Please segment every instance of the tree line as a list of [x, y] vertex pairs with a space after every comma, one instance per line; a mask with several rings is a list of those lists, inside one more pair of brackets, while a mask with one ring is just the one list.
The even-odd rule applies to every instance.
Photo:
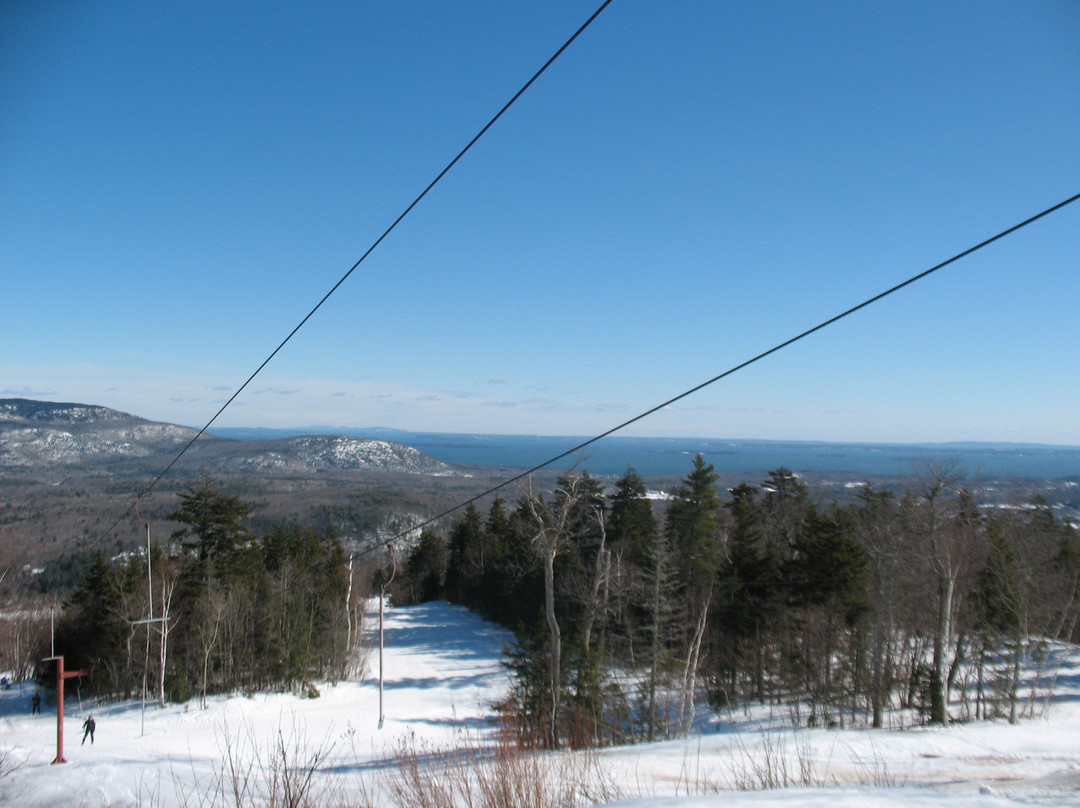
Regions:
[[102, 698], [126, 699], [147, 691], [162, 703], [220, 692], [284, 689], [315, 695], [315, 682], [346, 677], [357, 659], [362, 611], [358, 587], [354, 594], [351, 563], [335, 533], [301, 525], [276, 527], [257, 538], [248, 527], [252, 506], [223, 492], [214, 479], [207, 477], [180, 493], [177, 510], [166, 517], [185, 526], [171, 535], [166, 545], [151, 544], [149, 566], [145, 554], [131, 553], [126, 560], [107, 560], [98, 553], [81, 585], [71, 597], [55, 630], [55, 647], [69, 669], [93, 670], [82, 685]]
[[740, 484], [721, 494], [715, 469], [698, 455], [691, 470], [663, 501], [648, 497], [644, 482], [631, 468], [610, 490], [586, 472], [567, 472], [550, 493], [523, 489], [512, 507], [500, 497], [483, 513], [470, 505], [444, 536], [424, 529], [398, 576], [394, 596], [403, 603], [446, 598], [514, 630], [519, 641], [506, 660], [517, 682], [503, 713], [522, 742], [551, 748], [649, 740], [688, 732], [701, 694], [717, 710], [755, 702], [782, 705], [802, 725], [884, 725], [887, 713], [935, 723], [1005, 716], [1015, 721], [1026, 707], [1018, 690], [1022, 664], [1045, 661], [1050, 639], [1075, 640], [1080, 612], [1080, 545], [1075, 528], [1059, 520], [1038, 496], [1021, 508], [981, 510], [950, 464], [927, 465], [902, 492], [865, 485], [852, 504], [820, 503], [799, 477], [784, 467], [770, 472], [759, 485]]
[[[717, 711], [758, 702], [780, 706], [802, 725], [884, 725], [891, 714], [937, 723], [1003, 716], [1016, 720], [1034, 705], [1019, 692], [1021, 669], [1046, 660], [1050, 640], [1076, 640], [1080, 613], [1080, 539], [1038, 496], [1015, 510], [981, 509], [949, 465], [929, 465], [902, 491], [865, 485], [851, 503], [819, 502], [799, 476], [781, 467], [757, 484], [722, 489], [718, 473], [698, 455], [686, 477], [662, 498], [655, 498], [632, 468], [610, 488], [586, 472], [566, 472], [550, 492], [523, 487], [513, 503], [498, 497], [482, 512], [472, 504], [444, 532], [425, 528], [399, 565], [390, 590], [397, 604], [446, 598], [510, 628], [518, 640], [506, 655], [516, 683], [501, 710], [507, 726], [525, 744], [555, 748], [653, 740], [688, 732], [703, 700]], [[97, 557], [56, 625], [55, 648], [70, 669], [94, 670], [84, 685], [104, 698], [131, 698], [142, 691], [163, 702], [222, 692], [282, 689], [314, 695], [316, 682], [355, 674], [361, 637], [362, 592], [389, 579], [387, 569], [357, 571], [332, 530], [300, 525], [268, 527], [257, 537], [250, 528], [251, 507], [207, 477], [182, 492], [171, 520], [185, 526], [150, 550], [150, 559], [136, 553], [121, 561]]]

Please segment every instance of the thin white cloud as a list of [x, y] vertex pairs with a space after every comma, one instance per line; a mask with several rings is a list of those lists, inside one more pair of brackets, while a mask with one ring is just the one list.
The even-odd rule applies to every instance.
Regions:
[[7, 395], [20, 397], [43, 396], [55, 396], [59, 394], [54, 390], [38, 390], [23, 386], [11, 386], [0, 391], [0, 395]]

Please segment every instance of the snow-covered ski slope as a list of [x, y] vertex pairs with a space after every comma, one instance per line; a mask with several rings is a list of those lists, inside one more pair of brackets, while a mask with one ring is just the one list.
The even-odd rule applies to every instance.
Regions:
[[[438, 752], [460, 746], [482, 749], [498, 735], [493, 704], [505, 696], [511, 681], [499, 660], [510, 635], [460, 608], [441, 603], [387, 610], [384, 663], [384, 726], [379, 730], [378, 652], [372, 646], [363, 680], [320, 685], [317, 699], [268, 693], [210, 699], [204, 711], [197, 703], [141, 708], [140, 702], [98, 705], [80, 699], [72, 682], [66, 702], [65, 765], [50, 765], [56, 753], [56, 724], [51, 699], [43, 704], [44, 716], [30, 716], [32, 684], [20, 684], [0, 693], [1, 804], [28, 808], [154, 806], [166, 807], [236, 805], [239, 790], [245, 805], [267, 804], [271, 780], [284, 759], [297, 771], [313, 767], [312, 804], [393, 805], [385, 786], [396, 777], [402, 750], [409, 750], [411, 761], [440, 760]], [[707, 719], [690, 739], [604, 750], [588, 755], [588, 764], [547, 768], [602, 780], [604, 797], [623, 807], [805, 806], [810, 807], [1080, 805], [1080, 651], [1065, 648], [1053, 668], [1053, 698], [1036, 706], [1037, 717], [1013, 726], [997, 721], [888, 731], [793, 729], [791, 718], [758, 710]], [[90, 712], [97, 721], [96, 743], [81, 745], [81, 723]]]

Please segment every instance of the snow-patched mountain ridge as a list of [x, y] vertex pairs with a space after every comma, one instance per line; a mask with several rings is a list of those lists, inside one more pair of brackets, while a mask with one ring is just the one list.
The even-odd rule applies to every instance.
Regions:
[[130, 414], [102, 406], [38, 401], [26, 399], [2, 399], [0, 403], [0, 422], [13, 422], [80, 423], [92, 423], [122, 420], [136, 418]]
[[56, 403], [17, 399], [0, 400], [0, 467], [28, 469], [102, 461], [112, 463], [123, 459], [148, 458], [162, 453], [176, 450], [196, 435], [196, 430], [186, 427], [149, 421], [123, 412], [105, 407], [72, 403]]
[[[193, 428], [148, 420], [106, 407], [69, 403], [57, 403], [18, 399], [0, 399], [0, 471], [45, 472], [56, 469], [119, 472], [143, 472], [168, 462], [199, 433]], [[243, 441], [204, 435], [188, 450], [192, 466], [219, 474], [261, 472], [299, 473], [325, 471], [373, 470], [444, 476], [455, 474], [453, 467], [406, 445], [368, 438], [324, 435], [269, 440]]]
[[236, 458], [236, 464], [250, 469], [292, 471], [315, 468], [346, 470], [357, 470], [361, 469], [402, 471], [435, 475], [449, 475], [454, 473], [452, 467], [406, 445], [374, 439], [344, 436], [316, 435], [266, 441], [252, 442], [265, 449]]
[[0, 465], [28, 467], [41, 464], [60, 464], [64, 465], [108, 457], [111, 461], [121, 457], [140, 458], [150, 457], [169, 447], [178, 446], [192, 438], [196, 431], [172, 425], [148, 423], [144, 424], [87, 431], [66, 430], [44, 426], [3, 430], [0, 434]]

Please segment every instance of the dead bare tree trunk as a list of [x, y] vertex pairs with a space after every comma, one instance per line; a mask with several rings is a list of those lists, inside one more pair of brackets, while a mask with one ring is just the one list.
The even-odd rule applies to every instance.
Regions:
[[879, 729], [883, 728], [884, 686], [885, 635], [884, 581], [878, 570], [874, 570], [875, 597], [877, 602], [875, 617], [870, 695], [872, 714], [872, 728]]
[[599, 615], [604, 611], [606, 598], [607, 584], [610, 571], [610, 552], [606, 547], [606, 529], [603, 512], [599, 509], [594, 509], [599, 528], [600, 541], [595, 560], [593, 578], [587, 600], [582, 627], [582, 644], [584, 652], [587, 656], [590, 650], [592, 632]]
[[348, 577], [345, 601], [346, 632], [345, 653], [343, 663], [343, 677], [348, 676], [349, 668], [352, 652], [352, 638], [353, 632], [352, 609], [353, 571], [354, 556], [350, 553], [348, 564]]
[[550, 505], [530, 490], [524, 491], [523, 500], [535, 523], [536, 532], [532, 540], [533, 547], [541, 559], [544, 570], [545, 604], [545, 617], [550, 636], [550, 664], [549, 669], [551, 701], [551, 711], [548, 742], [551, 748], [558, 748], [560, 744], [560, 710], [562, 683], [561, 655], [562, 649], [562, 638], [555, 607], [554, 560], [569, 539], [571, 521], [575, 511], [586, 495], [586, 478], [568, 472], [560, 481], [560, 487], [555, 493], [554, 505]]
[[931, 701], [931, 721], [947, 726], [949, 722], [948, 704], [949, 700], [949, 690], [946, 669], [947, 657], [950, 646], [952, 604], [955, 582], [939, 564], [938, 569], [938, 607], [932, 657], [933, 671]]
[[711, 603], [712, 591], [710, 587], [702, 608], [688, 652], [684, 667], [680, 697], [680, 734], [684, 736], [688, 734], [696, 714], [695, 696], [696, 688], [696, 677], [699, 661], [701, 648], [707, 625], [707, 618]]
[[551, 748], [559, 748], [559, 715], [561, 691], [561, 632], [555, 611], [554, 588], [554, 560], [557, 552], [554, 543], [546, 549], [544, 560], [545, 608], [546, 620], [550, 635], [550, 665], [549, 669], [551, 696], [551, 723], [549, 741]]
[[230, 592], [212, 591], [208, 589], [202, 594], [201, 615], [196, 630], [202, 656], [202, 674], [200, 698], [200, 707], [206, 709], [206, 697], [209, 686], [208, 677], [211, 658], [222, 636], [227, 615], [233, 610], [234, 600]]
[[162, 613], [161, 611], [159, 659], [158, 700], [160, 708], [165, 706], [165, 684], [168, 653], [168, 643], [171, 626], [169, 621], [172, 602], [178, 582], [178, 577], [175, 571], [166, 570], [162, 577], [161, 596]]
[[933, 640], [932, 656], [930, 722], [947, 726], [949, 722], [948, 708], [950, 692], [947, 670], [949, 651], [951, 647], [952, 621], [956, 581], [959, 575], [957, 552], [944, 528], [941, 513], [941, 496], [961, 478], [954, 462], [926, 463], [922, 469], [917, 481], [926, 509], [925, 539], [937, 582], [937, 612]]
[[547, 742], [550, 748], [559, 748], [559, 712], [561, 692], [561, 632], [555, 609], [554, 586], [554, 561], [560, 549], [561, 537], [560, 521], [547, 505], [530, 490], [523, 497], [536, 524], [536, 532], [532, 540], [533, 547], [541, 558], [544, 574], [545, 617], [549, 633], [550, 648], [549, 653], [549, 690], [551, 700]]

